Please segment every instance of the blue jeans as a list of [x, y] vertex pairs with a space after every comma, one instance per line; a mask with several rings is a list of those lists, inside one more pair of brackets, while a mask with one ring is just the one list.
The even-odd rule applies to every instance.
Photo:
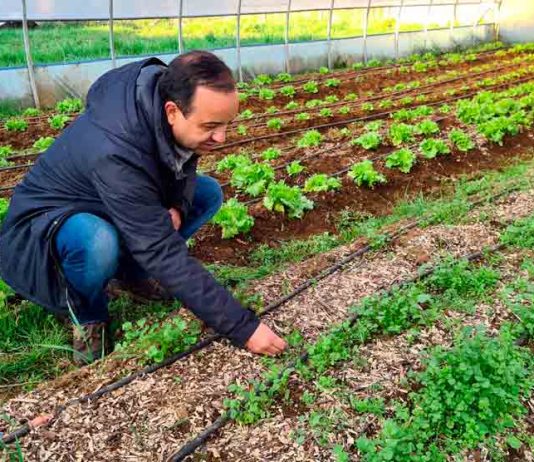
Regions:
[[[87, 213], [79, 213], [71, 216], [62, 224], [56, 235], [55, 244], [58, 257], [64, 274], [70, 285], [76, 292], [82, 301], [82, 306], [76, 306], [76, 314], [78, 321], [82, 324], [109, 320], [108, 301], [105, 291], [106, 285], [111, 278], [116, 277], [122, 279], [137, 280], [149, 277], [137, 264], [122, 244], [117, 229], [107, 221], [95, 215]], [[185, 239], [189, 238], [216, 213], [222, 204], [223, 196], [221, 188], [215, 179], [207, 176], [198, 176], [192, 207], [187, 218], [182, 224], [178, 232]]]

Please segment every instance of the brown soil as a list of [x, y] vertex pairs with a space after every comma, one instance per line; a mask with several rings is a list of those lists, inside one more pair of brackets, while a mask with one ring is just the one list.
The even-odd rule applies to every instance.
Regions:
[[[330, 107], [334, 113], [342, 106], [352, 107], [351, 113], [338, 119], [348, 119], [358, 116], [363, 116], [367, 114], [360, 109], [362, 102], [378, 103], [381, 99], [389, 99], [397, 101], [404, 97], [409, 96], [415, 97], [421, 95], [426, 95], [430, 99], [441, 96], [446, 90], [455, 89], [460, 89], [465, 85], [472, 84], [480, 79], [493, 78], [529, 65], [527, 62], [522, 66], [515, 63], [510, 63], [480, 72], [476, 72], [464, 78], [460, 76], [450, 78], [430, 84], [424, 84], [419, 88], [387, 93], [380, 90], [404, 81], [404, 78], [385, 76], [367, 79], [352, 83], [349, 91], [343, 90], [342, 86], [334, 89], [321, 88], [318, 94], [305, 96], [294, 100], [302, 105], [310, 99], [323, 99], [327, 96], [332, 95], [338, 96], [339, 102], [320, 106], [314, 109], [300, 109], [293, 111], [284, 111], [257, 119], [245, 120], [238, 122], [248, 127], [248, 136], [260, 136], [264, 134], [273, 134], [272, 130], [266, 128], [266, 121], [272, 117], [286, 117], [283, 131], [306, 127], [317, 123], [318, 111], [323, 108]], [[293, 116], [299, 112], [309, 112], [313, 119], [306, 122], [295, 122]], [[360, 95], [360, 99], [354, 102], [343, 101], [344, 96], [357, 90]], [[244, 138], [231, 129], [228, 135], [228, 142], [237, 141]], [[433, 74], [420, 74], [413, 79], [429, 78]], [[369, 91], [373, 93], [373, 97], [361, 99]], [[263, 101], [263, 107], [267, 106], [269, 102]], [[280, 97], [280, 102], [285, 98]], [[284, 101], [283, 106], [288, 103]], [[440, 72], [437, 76], [443, 75]]]
[[13, 149], [20, 150], [30, 148], [38, 138], [49, 136], [56, 137], [59, 135], [60, 131], [51, 128], [46, 119], [29, 124], [27, 130], [23, 132], [5, 130], [4, 128], [0, 128], [0, 146], [7, 145], [11, 145]]
[[[534, 158], [534, 137], [529, 131], [509, 139], [503, 146], [493, 146], [489, 152], [475, 151], [467, 153], [456, 152], [449, 156], [420, 161], [408, 175], [395, 170], [379, 168], [388, 178], [388, 183], [377, 187], [373, 190], [359, 188], [346, 177], [343, 178], [343, 187], [341, 191], [310, 195], [315, 202], [315, 208], [305, 214], [301, 220], [293, 220], [278, 214], [267, 211], [260, 203], [252, 206], [250, 210], [255, 219], [255, 224], [249, 236], [222, 241], [219, 228], [208, 226], [198, 234], [193, 252], [196, 257], [206, 262], [221, 262], [247, 265], [250, 251], [260, 244], [276, 245], [285, 240], [303, 238], [325, 232], [335, 232], [336, 220], [340, 211], [346, 209], [366, 215], [384, 216], [390, 213], [398, 202], [408, 200], [422, 194], [428, 195], [440, 190], [460, 175], [476, 174], [483, 170], [500, 169], [520, 159], [524, 160]], [[322, 171], [328, 171], [332, 166], [324, 158]], [[334, 163], [333, 168], [338, 169], [339, 165]]]
[[[292, 100], [300, 104], [309, 100], [335, 94], [341, 99], [347, 94], [352, 92], [363, 94], [370, 91], [377, 92], [385, 87], [408, 81], [440, 75], [450, 70], [461, 71], [492, 62], [496, 61], [494, 53], [481, 55], [476, 61], [460, 63], [455, 65], [441, 66], [423, 73], [411, 71], [404, 73], [399, 72], [399, 67], [393, 67], [386, 69], [369, 70], [362, 73], [334, 73], [327, 76], [329, 78], [335, 77], [342, 81], [337, 88], [330, 88], [319, 85], [319, 93], [314, 94], [298, 91], [296, 98], [290, 98], [280, 94], [275, 101], [263, 100], [257, 97], [251, 97], [242, 105], [241, 110], [249, 109], [256, 113], [262, 113], [266, 107], [277, 104], [282, 107]], [[321, 82], [317, 75], [310, 75], [308, 80]], [[303, 85], [288, 83], [284, 85], [292, 85], [298, 88]], [[515, 54], [514, 56], [522, 56], [526, 54]]]
[[[252, 152], [259, 152], [275, 144], [279, 147], [282, 143], [293, 147], [295, 138], [301, 136], [308, 129], [317, 129], [322, 132], [326, 127], [335, 125], [340, 128], [356, 119], [360, 119], [360, 123], [364, 121], [388, 118], [390, 113], [397, 111], [401, 107], [396, 107], [387, 110], [375, 108], [372, 112], [364, 112], [358, 107], [348, 115], [341, 115], [334, 112], [333, 117], [328, 118], [320, 117], [316, 114], [312, 114], [311, 120], [303, 122], [293, 122], [277, 133], [264, 127], [260, 127], [245, 137], [238, 137], [229, 140], [226, 144], [203, 156], [205, 159], [210, 158], [220, 159], [226, 155], [242, 149]], [[403, 106], [403, 108], [413, 108], [422, 104], [429, 105], [452, 104], [461, 97], [470, 97], [477, 92], [475, 80], [465, 85], [469, 88], [452, 97], [444, 95], [441, 87], [437, 87], [430, 93], [425, 93], [427, 100], [423, 103], [416, 102]], [[516, 81], [498, 85], [489, 89], [498, 90], [527, 81], [531, 77], [525, 76]], [[463, 87], [464, 83], [454, 85], [456, 89]], [[291, 133], [297, 129], [299, 133]], [[215, 161], [210, 159], [212, 163]]]

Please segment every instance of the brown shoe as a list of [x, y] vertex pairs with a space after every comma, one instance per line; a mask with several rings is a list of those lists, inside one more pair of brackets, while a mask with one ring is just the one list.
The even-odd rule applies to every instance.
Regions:
[[145, 303], [153, 301], [173, 301], [174, 298], [156, 279], [150, 278], [133, 282], [115, 279], [109, 282], [107, 289], [108, 296], [112, 299], [117, 298], [122, 295], [129, 295], [133, 300], [141, 303]]
[[107, 323], [102, 322], [82, 324], [73, 324], [73, 360], [76, 365], [81, 366], [89, 364], [96, 360], [100, 359], [112, 351], [112, 344]]

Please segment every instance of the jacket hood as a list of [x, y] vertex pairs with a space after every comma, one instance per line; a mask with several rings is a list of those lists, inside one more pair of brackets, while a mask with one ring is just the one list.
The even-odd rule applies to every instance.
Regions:
[[184, 163], [192, 157], [193, 152], [183, 148], [177, 148], [170, 127], [165, 119], [164, 114], [163, 102], [159, 94], [158, 83], [160, 77], [167, 66], [157, 58], [150, 58], [125, 65], [108, 72], [102, 76], [91, 86], [87, 98], [87, 115], [93, 124], [107, 132], [109, 136], [122, 143], [133, 146], [151, 155], [157, 154], [161, 161], [165, 163], [175, 174], [179, 178], [183, 177], [182, 168]]

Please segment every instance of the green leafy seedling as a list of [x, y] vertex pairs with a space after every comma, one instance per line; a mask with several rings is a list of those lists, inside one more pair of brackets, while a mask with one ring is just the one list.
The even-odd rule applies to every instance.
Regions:
[[27, 130], [28, 126], [29, 125], [27, 121], [22, 118], [18, 117], [12, 117], [8, 119], [7, 119], [5, 123], [4, 124], [4, 128], [9, 131], [18, 131], [22, 132]]
[[386, 167], [391, 168], [398, 168], [401, 172], [405, 173], [409, 173], [413, 167], [416, 161], [416, 157], [414, 153], [410, 150], [406, 148], [403, 148], [398, 150], [387, 156], [385, 161]]
[[224, 203], [211, 221], [222, 228], [222, 239], [228, 239], [240, 234], [245, 234], [250, 231], [254, 224], [254, 218], [249, 215], [247, 207], [243, 204], [239, 203], [237, 199], [231, 198], [225, 203]]
[[274, 160], [280, 157], [282, 153], [281, 149], [276, 148], [272, 147], [263, 151], [261, 155], [262, 159], [267, 161]]
[[305, 183], [304, 187], [304, 191], [309, 192], [324, 192], [329, 191], [336, 190], [340, 189], [342, 185], [340, 180], [334, 177], [329, 177], [325, 174], [315, 174], [308, 178]]
[[41, 137], [33, 143], [33, 148], [38, 152], [42, 152], [46, 150], [54, 143], [55, 139], [52, 137]]
[[301, 173], [305, 170], [305, 168], [301, 163], [301, 162], [297, 160], [290, 163], [290, 164], [286, 166], [286, 172], [287, 172], [289, 176], [295, 176]]
[[313, 209], [314, 203], [306, 197], [298, 186], [292, 187], [281, 181], [276, 183], [271, 183], [268, 188], [267, 193], [264, 198], [264, 206], [269, 210], [286, 214], [291, 218], [301, 218], [305, 211]]
[[51, 128], [55, 129], [56, 130], [60, 130], [64, 128], [66, 124], [70, 119], [70, 117], [66, 115], [62, 114], [58, 114], [48, 118], [48, 122]]
[[310, 130], [305, 132], [303, 136], [297, 141], [297, 147], [302, 148], [316, 147], [320, 145], [323, 139], [323, 135], [319, 131], [315, 130]]
[[355, 182], [357, 186], [366, 186], [372, 189], [378, 184], [385, 183], [387, 181], [384, 175], [381, 174], [375, 170], [372, 161], [368, 160], [359, 162], [353, 165], [348, 173], [349, 178], [350, 178]]
[[358, 145], [367, 150], [375, 150], [381, 145], [382, 141], [381, 136], [376, 132], [373, 131], [362, 134], [357, 138], [351, 140], [350, 145]]

